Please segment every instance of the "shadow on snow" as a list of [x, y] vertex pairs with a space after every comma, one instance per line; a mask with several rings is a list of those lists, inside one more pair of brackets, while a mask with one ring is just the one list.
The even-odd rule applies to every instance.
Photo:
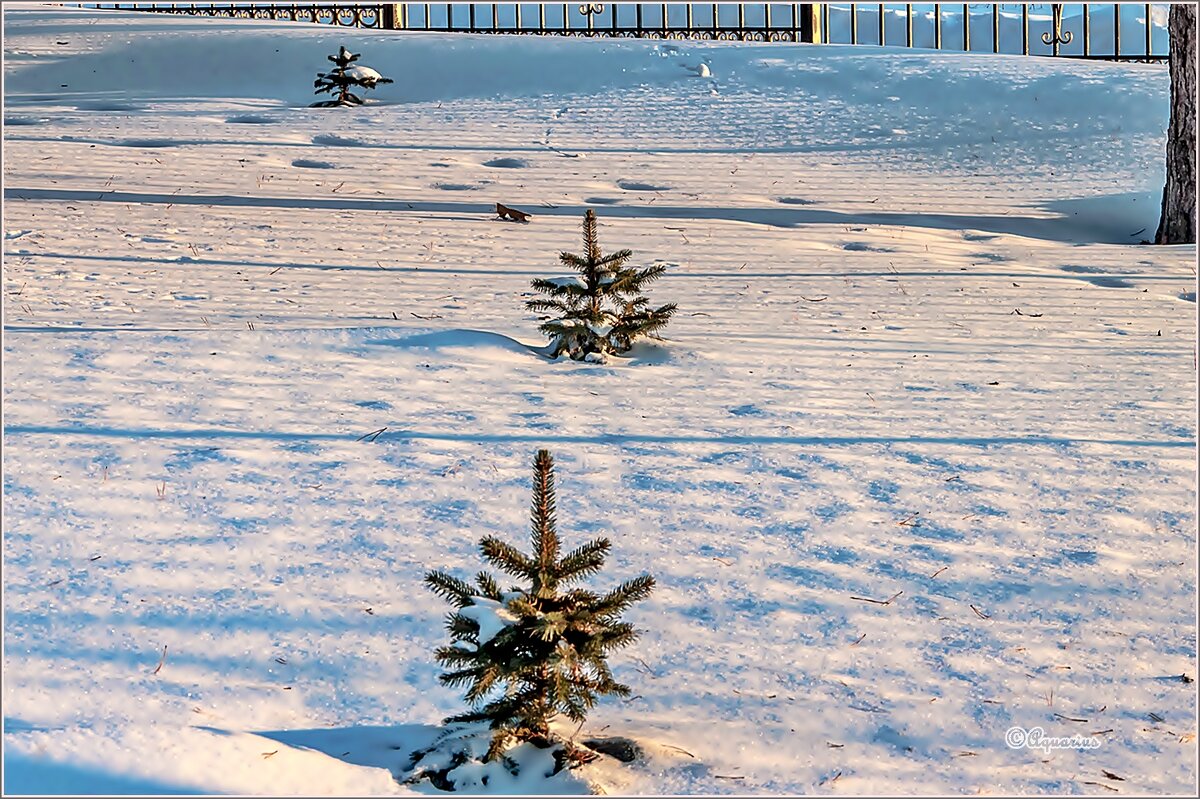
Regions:
[[[948, 230], [976, 230], [1048, 240], [1071, 242], [1137, 243], [1144, 231], [1129, 232], [1129, 210], [1135, 209], [1136, 201], [1149, 195], [1128, 193], [1097, 198], [1056, 201], [1039, 209], [1061, 214], [1058, 218], [993, 215], [919, 214], [890, 212], [850, 213], [796, 206], [784, 208], [623, 205], [607, 207], [605, 215], [612, 218], [689, 219], [718, 220], [791, 228], [809, 224], [846, 225], [896, 225]], [[494, 215], [494, 204], [440, 201], [368, 200], [347, 198], [257, 197], [226, 195], [195, 195], [14, 187], [3, 190], [5, 199], [40, 201], [101, 202], [150, 204], [288, 208], [318, 210], [358, 210], [483, 215]], [[577, 217], [585, 211], [585, 206], [565, 205], [538, 209], [539, 215]]]

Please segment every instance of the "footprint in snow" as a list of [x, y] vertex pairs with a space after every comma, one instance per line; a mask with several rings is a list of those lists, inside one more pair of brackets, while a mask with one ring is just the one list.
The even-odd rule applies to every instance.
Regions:
[[883, 253], [896, 252], [891, 248], [873, 246], [863, 242], [849, 242], [842, 245], [842, 249], [848, 251], [880, 252]]
[[506, 157], [504, 158], [498, 158], [483, 162], [483, 166], [487, 167], [513, 169], [526, 168], [530, 165], [525, 159]]
[[1132, 288], [1133, 284], [1119, 277], [1097, 277], [1093, 278], [1085, 278], [1086, 282], [1098, 287], [1111, 288]]
[[337, 168], [335, 164], [325, 161], [305, 159], [296, 159], [291, 162], [292, 166], [301, 168], [318, 169], [332, 169]]
[[431, 184], [431, 188], [447, 191], [477, 191], [492, 182], [490, 181], [473, 184], [451, 183], [438, 182]]
[[661, 186], [638, 181], [624, 180], [619, 180], [616, 185], [620, 188], [627, 191], [658, 192], [671, 190], [671, 186]]
[[621, 203], [620, 199], [607, 197], [590, 197], [584, 198], [583, 203], [591, 205], [611, 205]]
[[1098, 560], [1098, 553], [1090, 550], [1063, 550], [1062, 553], [1063, 558], [1076, 565], [1092, 566], [1096, 564]]
[[312, 143], [317, 145], [351, 147], [356, 147], [365, 146], [364, 142], [358, 139], [340, 136], [335, 134], [320, 134], [312, 138]]
[[[1134, 286], [1126, 280], [1113, 276], [1100, 276], [1098, 277], [1082, 277], [1083, 280], [1095, 286], [1109, 288], [1130, 288]], [[1089, 275], [1105, 275], [1104, 270], [1100, 268], [1086, 265], [1066, 265], [1059, 267], [1062, 271], [1074, 274]]]

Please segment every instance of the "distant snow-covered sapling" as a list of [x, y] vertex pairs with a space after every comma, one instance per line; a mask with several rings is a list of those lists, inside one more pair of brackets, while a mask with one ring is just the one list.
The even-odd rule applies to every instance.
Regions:
[[[414, 774], [445, 785], [454, 783], [454, 770], [469, 762], [491, 764], [515, 774], [521, 762], [529, 762], [534, 749], [544, 751], [543, 760], [553, 756], [553, 771], [594, 758], [594, 753], [555, 736], [550, 722], [560, 714], [580, 725], [601, 695], [629, 696], [631, 689], [615, 680], [606, 659], [610, 652], [632, 644], [638, 635], [633, 626], [619, 620], [626, 608], [650, 595], [655, 581], [647, 574], [635, 578], [602, 595], [570, 585], [601, 570], [611, 542], [600, 537], [564, 554], [556, 527], [553, 461], [549, 452], [541, 449], [535, 457], [532, 511], [532, 554], [527, 554], [491, 535], [479, 543], [486, 561], [526, 583], [503, 592], [493, 575], [480, 571], [473, 585], [443, 572], [433, 571], [425, 577], [428, 587], [456, 607], [446, 619], [453, 643], [436, 650], [437, 660], [450, 670], [440, 675], [442, 684], [466, 687], [466, 698], [475, 708], [445, 720], [447, 724], [465, 723], [448, 731], [446, 741], [479, 736], [470, 732], [472, 723], [491, 739], [485, 748], [473, 743], [454, 753], [435, 749], [414, 755]], [[477, 765], [462, 769], [463, 773], [479, 771]]]
[[337, 55], [327, 56], [328, 60], [335, 64], [335, 69], [325, 73], [318, 73], [314, 85], [316, 89], [314, 93], [332, 93], [336, 88], [337, 96], [333, 99], [316, 102], [311, 107], [326, 107], [360, 105], [364, 103], [363, 99], [350, 91], [351, 86], [372, 89], [381, 84], [394, 83], [391, 79], [386, 78], [370, 67], [354, 64], [361, 54], [352, 54], [342, 45]]
[[652, 334], [666, 325], [676, 310], [676, 304], [668, 304], [652, 310], [642, 288], [665, 273], [665, 266], [659, 265], [638, 269], [624, 265], [633, 255], [629, 249], [603, 255], [598, 244], [596, 216], [593, 210], [587, 209], [583, 224], [584, 256], [561, 252], [560, 262], [578, 271], [578, 275], [532, 280], [532, 288], [546, 296], [527, 301], [526, 306], [529, 310], [549, 312], [555, 315], [539, 326], [551, 339], [550, 356], [556, 358], [565, 353], [574, 360], [604, 362], [608, 355], [629, 352], [635, 339]]

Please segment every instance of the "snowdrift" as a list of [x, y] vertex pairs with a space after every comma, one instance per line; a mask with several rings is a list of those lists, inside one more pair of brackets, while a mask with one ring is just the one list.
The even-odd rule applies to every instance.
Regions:
[[[570, 538], [611, 537], [617, 573], [653, 573], [660, 589], [628, 616], [643, 636], [611, 663], [635, 696], [597, 705], [579, 736], [631, 737], [647, 756], [606, 776], [610, 794], [1112, 794], [1187, 794], [1196, 783], [1195, 248], [1139, 246], [1157, 220], [1169, 82], [1165, 67], [844, 47], [450, 36], [335, 30], [306, 25], [6, 7], [4, 166], [4, 790], [380, 796], [409, 790], [395, 779], [463, 698], [439, 683], [431, 651], [446, 642], [443, 609], [420, 584], [429, 569], [469, 570], [480, 535], [527, 538], [530, 453], [547, 446], [564, 467], [558, 496]], [[546, 362], [528, 299], [531, 278], [561, 274], [558, 253], [577, 250], [580, 214], [591, 206], [601, 218], [605, 248], [631, 248], [637, 265], [666, 264], [651, 298], [680, 305], [664, 336], [611, 367]], [[310, 109], [313, 78], [341, 43], [394, 80], [357, 109]], [[1095, 737], [1096, 750], [1011, 748], [1006, 729]], [[496, 219], [496, 202], [533, 213], [528, 225]]]

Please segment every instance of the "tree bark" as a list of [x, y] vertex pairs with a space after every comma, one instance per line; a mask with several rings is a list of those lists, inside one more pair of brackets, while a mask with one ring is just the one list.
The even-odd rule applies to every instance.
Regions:
[[1196, 123], [1196, 6], [1191, 3], [1174, 3], [1169, 12], [1171, 107], [1166, 160], [1167, 176], [1163, 192], [1160, 222], [1155, 239], [1157, 244], [1196, 243], [1196, 152], [1197, 140]]

